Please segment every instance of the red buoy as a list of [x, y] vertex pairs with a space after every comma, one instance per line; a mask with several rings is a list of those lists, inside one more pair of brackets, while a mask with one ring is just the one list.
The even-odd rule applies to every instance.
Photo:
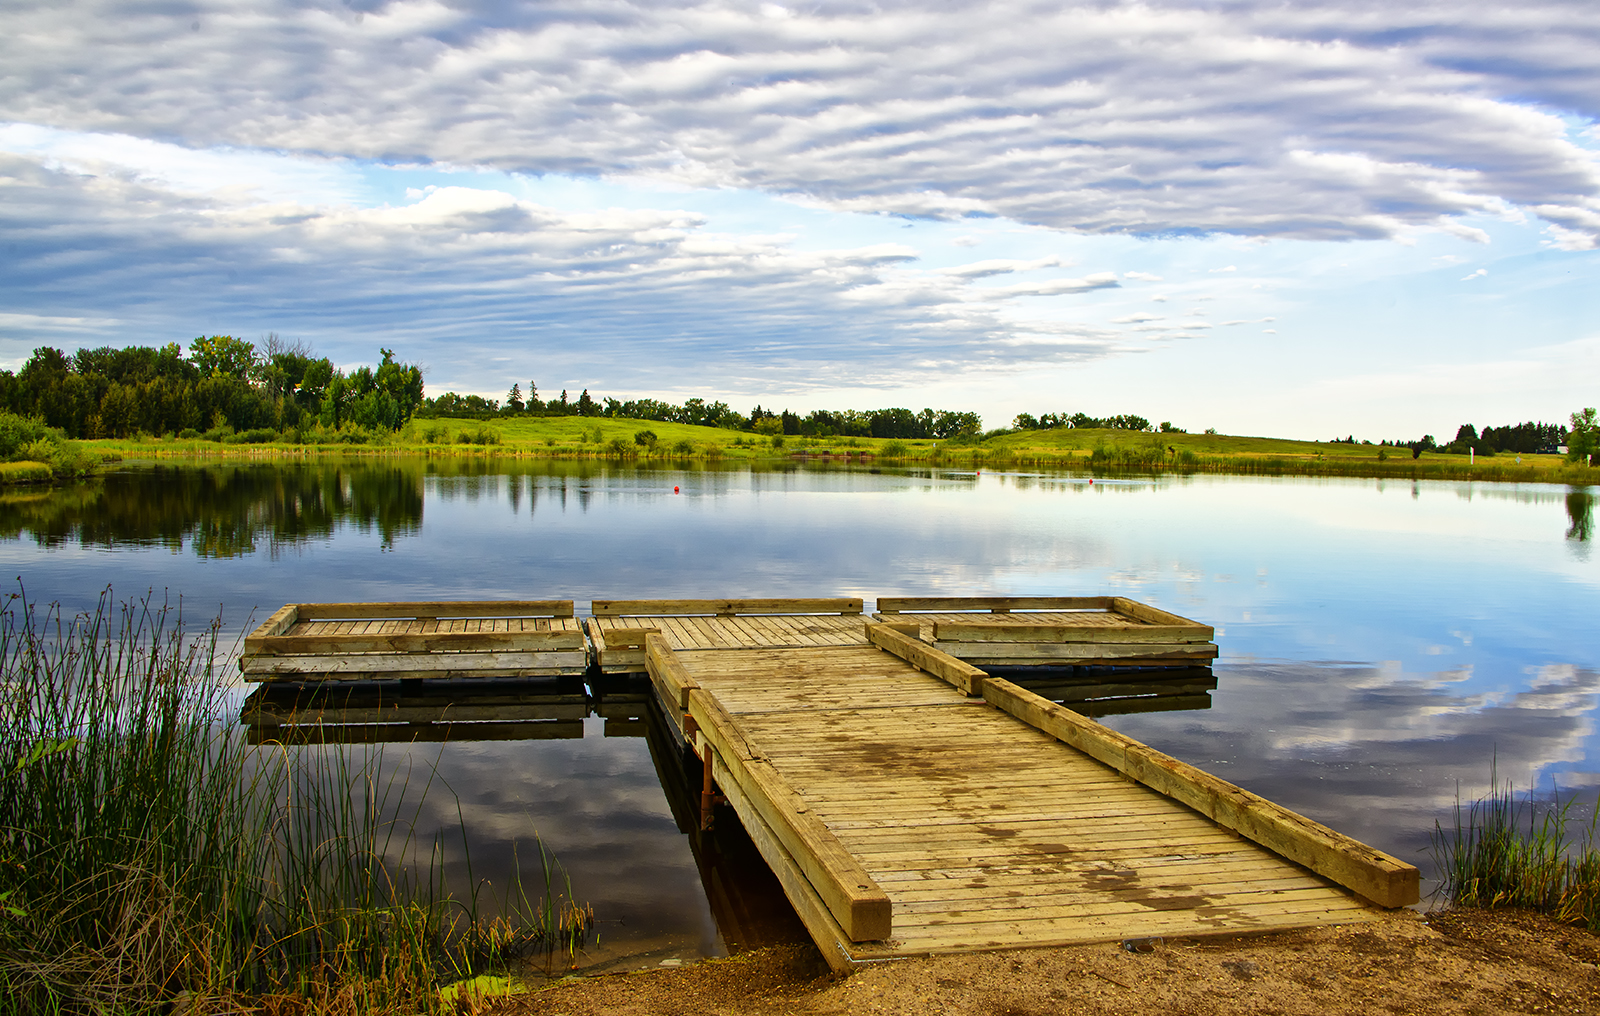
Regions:
[[674, 488], [674, 492], [675, 494], [679, 493], [680, 489], [679, 486], [675, 485]]

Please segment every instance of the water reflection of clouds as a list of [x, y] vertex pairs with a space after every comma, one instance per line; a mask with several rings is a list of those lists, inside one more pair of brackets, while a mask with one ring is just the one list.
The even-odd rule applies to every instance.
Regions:
[[1107, 718], [1110, 725], [1324, 823], [1409, 860], [1425, 849], [1435, 819], [1448, 825], [1458, 791], [1470, 802], [1488, 789], [1491, 765], [1521, 790], [1573, 792], [1600, 784], [1600, 769], [1590, 747], [1600, 702], [1600, 671], [1567, 664], [1537, 666], [1524, 686], [1503, 695], [1459, 694], [1461, 671], [1414, 675], [1395, 666], [1281, 661], [1221, 667], [1212, 709], [1202, 714], [1142, 714]]
[[[499, 892], [509, 872], [518, 867], [528, 885], [542, 889], [543, 879], [535, 836], [553, 853], [571, 882], [574, 897], [595, 906], [606, 942], [669, 936], [706, 956], [716, 953], [718, 939], [690, 846], [675, 824], [643, 738], [604, 738], [599, 720], [590, 719], [582, 739], [559, 741], [453, 743], [412, 749], [436, 760], [440, 789], [425, 800], [419, 819], [420, 830], [452, 829], [462, 822], [471, 832], [472, 876], [491, 879]], [[444, 843], [447, 872], [455, 887], [468, 883], [465, 859], [458, 839]]]

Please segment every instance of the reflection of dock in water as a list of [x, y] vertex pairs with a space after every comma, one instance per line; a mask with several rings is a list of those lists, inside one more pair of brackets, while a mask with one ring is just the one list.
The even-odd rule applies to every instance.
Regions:
[[[252, 743], [382, 743], [566, 739], [584, 736], [584, 719], [593, 713], [591, 699], [579, 680], [545, 681], [508, 689], [501, 685], [406, 688], [402, 684], [267, 685], [258, 688], [246, 699], [240, 714]], [[606, 729], [607, 735], [614, 736], [623, 732]]]
[[1097, 672], [1081, 668], [1016, 668], [1009, 670], [989, 668], [989, 674], [1007, 679], [1030, 692], [1090, 717], [1152, 712], [1206, 710], [1212, 706], [1210, 694], [1217, 686], [1217, 678], [1208, 666], [1143, 672], [1110, 671]]

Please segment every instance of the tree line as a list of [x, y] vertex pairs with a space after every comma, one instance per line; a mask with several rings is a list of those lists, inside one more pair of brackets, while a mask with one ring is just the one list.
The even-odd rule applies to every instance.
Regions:
[[261, 434], [265, 440], [290, 430], [302, 433], [316, 426], [334, 432], [348, 427], [395, 430], [404, 425], [424, 402], [421, 368], [396, 361], [392, 350], [380, 348], [381, 362], [375, 367], [362, 366], [347, 374], [302, 344], [285, 345], [270, 335], [261, 346], [230, 336], [200, 336], [189, 345], [188, 356], [176, 341], [158, 348], [137, 346], [79, 349], [73, 356], [53, 347], [38, 347], [19, 372], [0, 371], [0, 409], [41, 420], [75, 438], [125, 438], [142, 432], [153, 435], [215, 436], [222, 432]]
[[919, 413], [902, 407], [870, 410], [813, 410], [803, 416], [786, 409], [774, 412], [758, 405], [746, 416], [723, 402], [692, 398], [679, 405], [653, 399], [620, 400], [608, 397], [596, 401], [585, 388], [575, 401], [565, 389], [555, 399], [541, 400], [536, 383], [530, 380], [525, 393], [520, 383], [514, 384], [504, 401], [447, 392], [422, 404], [418, 416], [486, 419], [494, 417], [555, 416], [603, 417], [687, 424], [767, 434], [814, 437], [859, 437], [942, 440], [980, 434], [982, 421], [978, 413], [923, 408]]
[[[1473, 454], [1489, 458], [1498, 453], [1533, 454], [1553, 454], [1568, 442], [1569, 430], [1565, 425], [1530, 422], [1500, 427], [1485, 426], [1481, 432], [1471, 423], [1460, 425], [1454, 439], [1446, 444], [1439, 444], [1433, 435], [1427, 434], [1416, 440], [1382, 440], [1379, 446], [1402, 447], [1411, 449], [1414, 459], [1426, 450], [1450, 454]], [[1353, 437], [1335, 439], [1335, 443], [1356, 443]]]
[[1129, 414], [1100, 418], [1092, 417], [1081, 412], [1071, 414], [1063, 413], [1045, 413], [1036, 417], [1028, 413], [1021, 413], [1014, 418], [1012, 427], [1016, 430], [1079, 429], [1110, 429], [1142, 432], [1187, 433], [1184, 429], [1176, 427], [1166, 420], [1155, 426], [1145, 417]]

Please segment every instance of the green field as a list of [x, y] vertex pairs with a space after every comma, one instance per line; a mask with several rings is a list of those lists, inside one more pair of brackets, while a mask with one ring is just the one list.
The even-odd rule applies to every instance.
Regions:
[[1108, 473], [1212, 473], [1394, 477], [1592, 484], [1600, 480], [1600, 469], [1566, 462], [1561, 456], [1500, 454], [1491, 457], [1425, 452], [1415, 460], [1407, 448], [1211, 434], [1155, 433], [1092, 429], [1034, 430], [944, 441], [837, 437], [771, 437], [727, 429], [615, 418], [566, 416], [485, 420], [415, 419], [395, 433], [309, 434], [305, 444], [285, 440], [245, 443], [237, 435], [222, 441], [150, 437], [82, 442], [93, 454], [130, 458], [277, 458], [336, 453], [361, 455], [412, 454], [439, 457], [507, 457], [679, 462], [774, 462], [810, 456], [898, 464], [1007, 468], [1059, 468]]

